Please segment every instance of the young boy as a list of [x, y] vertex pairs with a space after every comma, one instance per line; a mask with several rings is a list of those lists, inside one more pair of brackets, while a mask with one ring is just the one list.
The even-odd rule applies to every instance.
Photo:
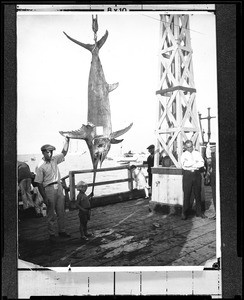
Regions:
[[149, 196], [149, 194], [147, 184], [146, 178], [144, 174], [142, 172], [141, 168], [139, 168], [134, 165], [133, 164], [130, 168], [130, 169], [132, 172], [132, 176], [136, 183], [136, 188], [139, 189], [144, 189], [145, 193], [145, 198], [148, 198]]
[[77, 196], [77, 201], [76, 205], [79, 210], [80, 227], [81, 241], [88, 241], [88, 237], [92, 235], [90, 234], [88, 234], [87, 231], [87, 226], [88, 220], [90, 220], [91, 209], [90, 200], [92, 198], [93, 194], [94, 193], [92, 193], [87, 196], [85, 193], [87, 189], [87, 185], [85, 182], [81, 181], [79, 183], [78, 181], [77, 187], [76, 187], [79, 192], [79, 194]]

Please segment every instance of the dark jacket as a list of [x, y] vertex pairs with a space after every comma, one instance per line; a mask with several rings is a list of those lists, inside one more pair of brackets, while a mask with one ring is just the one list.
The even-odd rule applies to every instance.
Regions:
[[28, 178], [32, 178], [32, 174], [28, 165], [24, 162], [17, 161], [19, 162], [17, 162], [18, 174], [18, 182], [19, 184], [21, 180]]
[[148, 173], [151, 173], [151, 169], [154, 165], [154, 155], [149, 155], [147, 159], [148, 169], [147, 168]]

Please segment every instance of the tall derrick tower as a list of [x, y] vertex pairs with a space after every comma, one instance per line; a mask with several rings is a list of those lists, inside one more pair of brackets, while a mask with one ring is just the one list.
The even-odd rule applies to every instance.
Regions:
[[[159, 80], [158, 89], [156, 93], [158, 100], [158, 119], [156, 131], [156, 148], [154, 168], [152, 168], [153, 177], [152, 192], [152, 203], [183, 204], [182, 178], [182, 171], [180, 162], [180, 158], [183, 151], [183, 143], [188, 139], [192, 139], [195, 148], [199, 149], [199, 140], [200, 128], [196, 106], [196, 91], [194, 83], [192, 56], [189, 25], [189, 15], [176, 14], [170, 15], [160, 15], [160, 38], [159, 61]], [[159, 159], [162, 152], [168, 160], [167, 166], [159, 166]]]
[[[196, 91], [194, 83], [192, 55], [189, 26], [189, 15], [182, 15], [160, 15], [160, 41], [159, 64], [159, 82], [158, 89], [156, 93], [159, 101], [158, 114], [158, 121], [156, 130], [157, 142], [157, 149], [164, 150], [166, 155], [169, 156], [175, 167], [180, 168], [181, 166], [179, 161], [182, 153], [183, 142], [188, 139], [191, 139], [198, 150], [199, 146], [199, 135], [200, 131], [195, 99]], [[159, 166], [159, 151], [156, 154], [155, 166]]]

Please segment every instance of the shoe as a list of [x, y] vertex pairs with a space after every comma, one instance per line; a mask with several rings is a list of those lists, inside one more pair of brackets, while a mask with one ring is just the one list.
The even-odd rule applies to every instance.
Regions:
[[207, 218], [207, 216], [203, 214], [199, 214], [201, 215], [196, 215], [196, 217], [204, 219], [205, 218]]
[[71, 235], [65, 232], [59, 232], [59, 236], [63, 238], [70, 238], [71, 236]]
[[83, 241], [88, 241], [89, 239], [85, 236], [80, 238], [81, 240], [81, 241], [85, 242]]
[[90, 237], [94, 235], [90, 233], [88, 233], [84, 235], [86, 236], [84, 237]]
[[187, 216], [183, 213], [182, 212], [181, 218], [182, 220], [186, 220], [187, 218]]

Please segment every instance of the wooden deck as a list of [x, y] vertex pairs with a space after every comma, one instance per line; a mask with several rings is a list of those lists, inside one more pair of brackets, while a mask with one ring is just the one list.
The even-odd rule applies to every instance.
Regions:
[[[209, 218], [205, 219], [197, 218], [193, 215], [186, 220], [181, 220], [180, 215], [163, 215], [159, 213], [153, 213], [149, 211], [149, 201], [143, 198], [109, 205], [92, 209], [91, 219], [88, 224], [88, 230], [94, 235], [85, 243], [80, 242], [78, 211], [67, 211], [66, 216], [66, 229], [72, 236], [68, 239], [59, 238], [56, 244], [49, 243], [47, 229], [46, 218], [32, 218], [19, 221], [19, 258], [43, 267], [88, 266], [195, 266], [204, 265], [206, 261], [216, 257], [216, 221]], [[206, 206], [206, 215], [210, 217], [214, 214], [212, 199], [211, 187], [205, 186]]]

